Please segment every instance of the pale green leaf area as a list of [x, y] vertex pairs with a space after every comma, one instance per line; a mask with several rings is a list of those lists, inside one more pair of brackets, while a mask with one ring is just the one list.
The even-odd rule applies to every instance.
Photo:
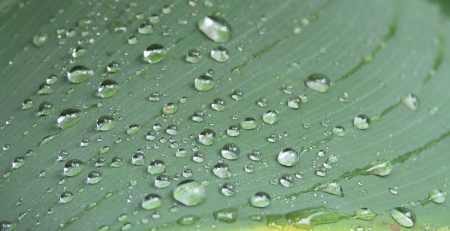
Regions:
[[[139, 0], [96, 1], [2, 0], [0, 4], [0, 133], [0, 230], [232, 230], [256, 228], [260, 230], [284, 227], [324, 230], [432, 230], [450, 226], [450, 203], [444, 198], [449, 191], [450, 155], [449, 93], [450, 71], [448, 47], [450, 43], [449, 4], [445, 1], [410, 0], [342, 1], [320, 0], [298, 1], [191, 0], [187, 1]], [[199, 20], [206, 22], [219, 21], [209, 38], [198, 27]], [[306, 78], [316, 73], [314, 82], [305, 83]], [[189, 63], [184, 59], [191, 49]]]

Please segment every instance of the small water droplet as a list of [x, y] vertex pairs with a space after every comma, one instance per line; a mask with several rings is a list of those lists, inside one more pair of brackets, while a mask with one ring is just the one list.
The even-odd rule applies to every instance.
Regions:
[[238, 210], [235, 208], [225, 208], [227, 209], [223, 209], [213, 212], [213, 218], [221, 222], [229, 223], [233, 223], [237, 220], [237, 216]]
[[256, 192], [250, 199], [250, 205], [254, 207], [261, 208], [263, 208], [269, 206], [271, 202], [271, 199], [268, 193], [264, 192]]
[[147, 168], [147, 172], [151, 174], [152, 175], [160, 174], [164, 172], [166, 169], [166, 163], [164, 161], [160, 160], [154, 160], [150, 162]]
[[371, 167], [370, 167], [365, 171], [368, 173], [373, 174], [379, 176], [386, 176], [390, 174], [393, 168], [392, 163], [388, 160], [378, 160], [371, 163]]
[[141, 129], [141, 126], [137, 124], [133, 124], [129, 126], [126, 131], [126, 134], [131, 135], [137, 134]]
[[94, 71], [85, 66], [81, 65], [79, 65], [72, 67], [67, 73], [67, 78], [69, 82], [79, 84], [77, 83], [81, 83], [87, 80], [93, 76], [94, 75]]
[[230, 178], [232, 175], [229, 165], [225, 163], [217, 163], [213, 168], [212, 170], [213, 174], [219, 178], [223, 179]]
[[197, 49], [189, 49], [185, 57], [185, 60], [190, 63], [194, 64], [199, 62], [201, 60], [202, 56], [199, 50]]
[[300, 108], [301, 100], [298, 96], [293, 96], [289, 98], [287, 102], [287, 106], [292, 109], [296, 109]]
[[268, 124], [272, 125], [278, 121], [279, 115], [278, 117], [278, 112], [273, 110], [268, 110], [270, 111], [265, 112], [262, 117], [263, 122], [267, 123]]
[[215, 82], [214, 80], [211, 76], [204, 74], [202, 75], [201, 75], [194, 80], [194, 85], [195, 89], [201, 92], [204, 92], [212, 90], [215, 86]]
[[225, 104], [225, 100], [222, 98], [216, 98], [212, 101], [211, 106], [211, 108], [216, 111], [224, 111], [226, 108]]
[[153, 27], [152, 25], [147, 23], [144, 23], [140, 25], [138, 29], [138, 33], [141, 34], [145, 35], [152, 34], [153, 32]]
[[94, 170], [93, 170], [89, 172], [87, 177], [86, 179], [86, 183], [91, 185], [99, 183], [103, 178], [102, 174], [101, 173], [101, 172]]
[[68, 191], [64, 191], [60, 196], [59, 201], [59, 203], [64, 204], [68, 203], [73, 200], [74, 194], [72, 192]]
[[343, 197], [344, 195], [342, 188], [342, 187], [339, 183], [335, 182], [331, 182], [323, 185], [318, 188], [320, 191], [324, 192], [338, 196], [339, 196]]
[[240, 132], [240, 127], [236, 125], [230, 125], [227, 129], [226, 133], [227, 133], [228, 136], [234, 137], [239, 136]]
[[219, 191], [225, 196], [228, 197], [233, 196], [235, 193], [235, 187], [234, 185], [229, 183], [224, 183], [226, 184], [223, 184]]
[[120, 64], [118, 62], [112, 61], [114, 62], [110, 62], [106, 67], [107, 72], [111, 73], [115, 73], [121, 71]]
[[25, 158], [23, 157], [19, 157], [21, 156], [14, 158], [14, 160], [12, 162], [12, 167], [13, 169], [17, 169], [21, 167], [25, 164]]
[[105, 99], [109, 98], [115, 95], [117, 92], [119, 88], [119, 84], [116, 81], [108, 79], [103, 81], [102, 81], [97, 90], [97, 95], [102, 98]]
[[364, 130], [368, 129], [370, 124], [370, 118], [364, 115], [356, 115], [353, 120], [353, 124], [355, 128], [360, 130]]
[[35, 34], [33, 38], [33, 45], [34, 45], [39, 48], [41, 47], [48, 41], [49, 37], [47, 33], [40, 32], [36, 34]]
[[429, 193], [429, 200], [433, 202], [438, 204], [442, 204], [445, 201], [446, 197], [446, 193], [439, 189], [435, 189]]
[[221, 156], [226, 159], [230, 160], [234, 160], [238, 158], [240, 155], [240, 150], [238, 146], [236, 144], [232, 143], [228, 143], [223, 146], [223, 147], [220, 151]]
[[305, 85], [309, 88], [315, 91], [322, 93], [327, 92], [330, 86], [330, 82], [329, 78], [322, 74], [318, 73], [315, 73], [311, 75], [307, 77], [307, 78], [305, 81]]
[[143, 53], [143, 60], [148, 63], [153, 64], [159, 63], [165, 59], [167, 53], [167, 49], [163, 46], [160, 44], [153, 44], [149, 46], [148, 46]]
[[96, 122], [96, 130], [99, 131], [108, 131], [114, 128], [115, 122], [113, 117], [108, 115], [104, 115], [99, 117]]
[[346, 132], [344, 127], [340, 126], [337, 126], [332, 129], [332, 133], [336, 136], [341, 137], [345, 136]]
[[205, 129], [199, 133], [198, 137], [198, 141], [200, 144], [208, 146], [213, 144], [215, 141], [216, 133], [211, 129], [207, 128]]
[[418, 97], [413, 94], [407, 94], [406, 96], [402, 97], [402, 101], [405, 106], [409, 109], [413, 111], [416, 111], [418, 109], [420, 102]]
[[370, 209], [368, 208], [360, 208], [362, 209], [358, 209], [353, 215], [353, 218], [361, 220], [369, 221], [374, 219], [373, 218], [376, 216], [376, 213]]
[[63, 171], [64, 175], [70, 177], [75, 176], [81, 172], [84, 168], [83, 163], [81, 160], [75, 159], [71, 159], [65, 163]]
[[64, 129], [71, 127], [77, 123], [79, 121], [80, 117], [80, 110], [72, 108], [67, 108], [69, 109], [64, 109], [59, 115], [57, 119], [57, 124], [59, 128]]
[[210, 53], [211, 58], [217, 62], [222, 63], [228, 61], [230, 57], [227, 49], [221, 46], [215, 48], [213, 48]]
[[256, 128], [257, 127], [256, 120], [252, 117], [245, 117], [247, 118], [243, 118], [245, 119], [241, 121], [240, 126], [242, 129], [247, 130], [251, 130]]
[[231, 38], [231, 28], [227, 22], [222, 18], [215, 16], [205, 16], [205, 17], [201, 19], [198, 23], [198, 28], [210, 39], [215, 42], [221, 43], [226, 42]]

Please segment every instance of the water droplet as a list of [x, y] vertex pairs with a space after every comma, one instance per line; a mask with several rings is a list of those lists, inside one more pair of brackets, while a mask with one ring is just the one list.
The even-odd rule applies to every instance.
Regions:
[[363, 115], [356, 115], [353, 120], [353, 124], [355, 128], [360, 130], [364, 130], [368, 129], [370, 124], [370, 120], [367, 116]]
[[231, 28], [227, 22], [222, 18], [215, 16], [205, 16], [205, 17], [201, 19], [198, 23], [198, 28], [210, 39], [215, 42], [224, 43], [222, 42], [227, 42], [231, 37]]
[[229, 197], [234, 195], [235, 193], [235, 189], [234, 185], [229, 183], [226, 183], [221, 186], [223, 187], [220, 187], [220, 191], [224, 196]]
[[64, 204], [68, 203], [73, 200], [74, 194], [72, 192], [68, 191], [64, 191], [60, 196], [59, 201], [59, 203]]
[[446, 193], [439, 189], [435, 189], [429, 193], [429, 200], [433, 202], [438, 204], [442, 204], [445, 200], [446, 196]]
[[168, 115], [173, 114], [177, 111], [178, 107], [176, 104], [172, 103], [168, 103], [164, 105], [162, 109], [162, 114], [164, 115]]
[[323, 185], [318, 188], [320, 191], [324, 192], [338, 196], [339, 196], [343, 197], [344, 195], [342, 188], [342, 187], [339, 183], [335, 182], [331, 182]]
[[195, 110], [191, 117], [191, 120], [195, 122], [199, 122], [198, 123], [203, 121], [204, 119], [204, 112], [200, 110], [196, 110], [196, 112]]
[[295, 165], [299, 162], [299, 155], [297, 151], [291, 148], [286, 148], [279, 152], [277, 157], [278, 163], [284, 166], [291, 167]]
[[402, 97], [402, 101], [405, 106], [409, 109], [413, 111], [416, 111], [418, 109], [420, 102], [418, 97], [413, 94], [407, 94], [406, 96]]
[[113, 157], [111, 162], [110, 165], [111, 167], [116, 168], [122, 167], [124, 164], [124, 159], [120, 157]]
[[118, 62], [112, 61], [114, 62], [110, 62], [106, 67], [107, 72], [111, 73], [115, 73], [121, 71], [120, 64]]
[[87, 50], [85, 48], [81, 47], [76, 47], [72, 49], [71, 50], [71, 54], [72, 58], [78, 58], [86, 54], [87, 52]]
[[223, 147], [220, 151], [221, 156], [226, 159], [230, 160], [234, 160], [238, 158], [240, 155], [240, 150], [238, 146], [236, 144], [232, 143], [228, 143], [223, 146]]
[[254, 118], [250, 117], [245, 117], [247, 118], [243, 118], [245, 119], [241, 121], [240, 126], [242, 129], [247, 130], [251, 130], [256, 128], [257, 127], [256, 120]]
[[235, 208], [225, 208], [227, 209], [223, 209], [213, 212], [213, 218], [221, 222], [229, 223], [233, 223], [237, 220], [237, 216], [238, 210]]
[[80, 117], [80, 110], [72, 108], [67, 108], [69, 109], [64, 109], [59, 115], [57, 119], [57, 124], [59, 128], [64, 129], [71, 127], [77, 123], [79, 121]]
[[177, 224], [181, 225], [182, 226], [190, 226], [198, 222], [200, 219], [199, 217], [192, 215], [187, 215], [182, 217], [177, 220]]
[[211, 108], [216, 111], [224, 111], [226, 107], [225, 108], [225, 103], [224, 99], [220, 98], [216, 98], [212, 101], [211, 106]]
[[224, 163], [217, 163], [213, 168], [212, 170], [213, 174], [219, 178], [223, 179], [230, 178], [232, 176], [230, 168], [228, 164]]
[[362, 208], [358, 210], [353, 214], [353, 218], [356, 219], [368, 221], [372, 220], [376, 215], [376, 213], [370, 209], [366, 208]]
[[166, 163], [164, 161], [160, 160], [154, 160], [148, 164], [147, 172], [151, 174], [152, 175], [160, 174], [163, 173], [166, 169]]
[[393, 167], [390, 161], [388, 160], [376, 160], [378, 161], [374, 161], [371, 165], [366, 171], [368, 173], [373, 174], [379, 176], [386, 176], [390, 174], [392, 170]]
[[25, 160], [24, 157], [19, 157], [21, 156], [14, 158], [13, 162], [12, 163], [12, 167], [13, 169], [17, 169], [21, 167], [25, 164]]
[[151, 24], [145, 23], [143, 24], [141, 24], [138, 29], [138, 33], [140, 34], [149, 35], [147, 34], [152, 34], [153, 32], [153, 26]]
[[265, 112], [262, 117], [263, 122], [264, 122], [271, 125], [278, 121], [279, 115], [278, 117], [278, 112], [273, 110], [268, 110], [270, 111]]
[[153, 44], [149, 46], [148, 46], [144, 52], [143, 53], [143, 60], [148, 63], [153, 64], [159, 63], [165, 59], [167, 53], [167, 49], [163, 46], [160, 44]]
[[47, 116], [53, 113], [54, 111], [53, 103], [52, 105], [50, 102], [45, 101], [40, 104], [38, 108], [38, 112], [37, 115], [40, 116]]
[[208, 146], [213, 144], [215, 141], [216, 133], [211, 129], [207, 128], [205, 129], [199, 133], [198, 137], [198, 141], [200, 144]]
[[89, 172], [87, 177], [86, 179], [86, 183], [91, 185], [99, 183], [103, 178], [102, 174], [101, 173], [101, 172], [94, 170], [93, 170]]
[[44, 83], [40, 85], [37, 93], [40, 95], [48, 95], [54, 92], [53, 88], [49, 85], [45, 83]]
[[99, 131], [108, 131], [114, 128], [115, 122], [113, 117], [108, 115], [104, 115], [99, 117], [96, 122], [96, 130]]
[[322, 93], [327, 92], [330, 86], [330, 82], [329, 78], [322, 74], [319, 73], [315, 73], [311, 75], [307, 77], [307, 78], [305, 81], [305, 85], [309, 88], [315, 91]]
[[94, 71], [85, 66], [81, 65], [79, 65], [72, 67], [67, 73], [67, 78], [69, 82], [79, 84], [77, 83], [81, 83], [87, 80], [93, 76], [94, 75]]
[[138, 151], [134, 153], [131, 159], [131, 164], [137, 166], [143, 165], [144, 164], [144, 160], [145, 156], [144, 156], [143, 152]]
[[142, 208], [146, 210], [150, 210], [155, 209], [161, 206], [162, 204], [162, 197], [157, 194], [152, 193], [145, 195], [144, 199], [141, 204]]
[[64, 175], [70, 177], [76, 176], [78, 174], [84, 169], [82, 161], [77, 159], [71, 159], [65, 163], [63, 171]]
[[131, 135], [137, 134], [141, 129], [141, 126], [137, 124], [133, 124], [129, 126], [126, 131], [126, 134]]
[[215, 48], [213, 48], [210, 53], [211, 58], [217, 62], [222, 63], [228, 61], [230, 57], [227, 49], [221, 46]]
[[410, 209], [403, 207], [397, 207], [390, 211], [389, 212], [389, 213], [396, 222], [400, 225], [404, 227], [412, 227], [415, 225], [416, 221], [415, 213]]
[[194, 80], [194, 85], [195, 89], [201, 92], [204, 92], [212, 90], [215, 86], [215, 82], [214, 80], [211, 76], [204, 74], [202, 75], [201, 75]]
[[287, 106], [292, 109], [297, 109], [299, 108], [301, 103], [301, 99], [297, 96], [293, 96], [289, 98], [287, 102]]
[[206, 190], [204, 186], [200, 183], [196, 181], [192, 180], [187, 180], [180, 182], [180, 183], [173, 192], [173, 195], [174, 199], [184, 205], [189, 206], [197, 206], [205, 202], [206, 198]]
[[36, 34], [35, 35], [33, 38], [33, 43], [36, 47], [40, 48], [41, 47], [48, 41], [49, 37], [47, 33], [44, 33], [40, 32]]
[[332, 129], [332, 133], [336, 136], [341, 137], [345, 136], [346, 132], [345, 133], [345, 128], [341, 126], [337, 126]]
[[250, 199], [250, 205], [254, 207], [261, 208], [263, 208], [269, 206], [271, 202], [271, 199], [268, 193], [264, 192], [256, 192]]
[[235, 137], [239, 135], [240, 133], [240, 127], [236, 125], [231, 125], [227, 128], [227, 132], [226, 130], [228, 136]]
[[105, 99], [109, 98], [115, 95], [117, 92], [119, 88], [119, 84], [116, 81], [108, 79], [103, 81], [102, 81], [97, 90], [97, 95], [102, 98]]
[[154, 179], [154, 186], [159, 189], [164, 188], [165, 188], [171, 185], [170, 178], [167, 174], [164, 173], [159, 175]]
[[260, 97], [256, 102], [256, 104], [260, 107], [266, 107], [268, 105], [268, 101], [267, 97]]
[[279, 182], [281, 186], [288, 188], [292, 187], [294, 184], [294, 178], [292, 176], [288, 175], [284, 175], [280, 177]]
[[185, 55], [185, 60], [190, 63], [194, 64], [199, 62], [200, 61], [202, 56], [199, 50], [197, 49], [192, 49], [188, 50], [186, 57]]

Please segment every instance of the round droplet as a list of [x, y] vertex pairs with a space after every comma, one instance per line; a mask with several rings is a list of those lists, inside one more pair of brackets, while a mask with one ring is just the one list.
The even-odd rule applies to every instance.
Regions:
[[196, 111], [195, 110], [191, 117], [191, 120], [195, 122], [199, 122], [198, 123], [203, 121], [204, 119], [205, 113], [203, 111], [199, 110]]
[[200, 144], [208, 146], [213, 144], [215, 141], [216, 133], [211, 129], [207, 128], [205, 129], [199, 133], [198, 137], [198, 141]]
[[137, 166], [143, 165], [144, 163], [144, 161], [145, 157], [143, 152], [137, 151], [138, 152], [134, 153], [131, 159], [131, 164]]
[[41, 47], [48, 41], [49, 37], [47, 33], [44, 33], [40, 32], [36, 34], [35, 35], [33, 38], [33, 45], [34, 45], [39, 48]]
[[247, 118], [243, 118], [245, 119], [241, 121], [240, 126], [242, 129], [247, 130], [251, 130], [256, 128], [257, 127], [256, 120], [254, 118], [250, 117], [245, 117]]
[[224, 43], [222, 42], [227, 42], [231, 37], [231, 28], [227, 22], [222, 18], [215, 16], [205, 16], [205, 17], [201, 19], [198, 23], [198, 28], [210, 39], [215, 42]]
[[101, 172], [94, 170], [90, 172], [89, 172], [87, 177], [86, 179], [86, 183], [91, 185], [99, 183], [103, 178], [102, 174], [101, 173]]
[[48, 102], [45, 101], [40, 104], [38, 108], [38, 112], [37, 115], [40, 116], [47, 116], [53, 113], [54, 112], [54, 108], [52, 103]]
[[291, 148], [286, 148], [279, 152], [277, 158], [278, 163], [284, 166], [291, 167], [295, 165], [299, 162], [299, 155], [297, 151]]
[[288, 188], [292, 187], [294, 184], [294, 178], [292, 176], [288, 175], [284, 175], [279, 178], [279, 182], [281, 186]]
[[220, 151], [221, 156], [226, 159], [230, 160], [234, 160], [238, 158], [240, 155], [240, 150], [238, 146], [236, 144], [232, 143], [228, 143], [223, 146], [223, 147]]
[[202, 75], [201, 75], [194, 80], [194, 85], [195, 89], [201, 92], [204, 92], [212, 90], [215, 86], [215, 82], [214, 80], [211, 76], [204, 74]]
[[271, 199], [268, 193], [264, 192], [257, 192], [257, 193], [253, 195], [250, 199], [250, 205], [254, 207], [261, 208], [263, 208], [269, 206], [271, 202]]
[[307, 77], [307, 78], [305, 81], [305, 85], [309, 88], [315, 91], [323, 93], [327, 91], [329, 91], [328, 90], [330, 86], [330, 82], [329, 78], [322, 74], [318, 73], [315, 73], [311, 75]]
[[75, 176], [81, 172], [84, 168], [83, 163], [81, 160], [76, 159], [72, 159], [68, 161], [67, 161], [64, 166], [63, 172], [65, 176], [71, 177]]
[[198, 63], [201, 59], [202, 56], [201, 55], [200, 51], [197, 49], [192, 49], [188, 50], [186, 57], [185, 55], [185, 60], [190, 63], [194, 63], [192, 64]]
[[166, 163], [164, 161], [160, 160], [154, 160], [148, 165], [147, 172], [153, 175], [159, 174], [163, 173], [166, 169]]
[[197, 206], [205, 202], [206, 198], [206, 190], [204, 186], [200, 183], [196, 181], [192, 180], [187, 180], [182, 182], [177, 186], [173, 192], [173, 195], [174, 199], [184, 205], [189, 206]]
[[143, 53], [143, 60], [148, 63], [153, 64], [159, 63], [165, 59], [167, 53], [167, 49], [163, 46], [160, 44], [153, 44], [149, 46], [148, 46], [144, 52]]
[[59, 203], [64, 204], [68, 203], [73, 200], [74, 194], [72, 192], [68, 191], [64, 191], [60, 196], [59, 201]]
[[420, 101], [419, 101], [418, 97], [413, 94], [408, 94], [402, 98], [402, 101], [405, 106], [409, 109], [413, 111], [416, 111], [418, 109]]
[[236, 125], [231, 125], [227, 128], [227, 132], [226, 130], [228, 136], [234, 137], [239, 136], [240, 132], [240, 127]]
[[363, 115], [356, 115], [353, 120], [353, 124], [355, 128], [360, 130], [364, 130], [368, 129], [370, 124], [370, 120], [367, 116]]
[[400, 225], [404, 227], [412, 227], [415, 225], [416, 221], [415, 213], [410, 209], [409, 208], [401, 207], [397, 207], [392, 210], [389, 213], [396, 222]]
[[288, 107], [293, 109], [297, 109], [299, 108], [301, 103], [301, 99], [297, 96], [292, 96], [292, 97], [288, 99], [287, 104]]
[[222, 163], [217, 163], [213, 168], [212, 170], [213, 174], [219, 178], [223, 179], [230, 178], [232, 176], [230, 168], [228, 164]]
[[220, 98], [215, 98], [211, 104], [211, 108], [216, 111], [224, 111], [225, 109], [226, 108], [224, 99]]
[[141, 204], [142, 208], [146, 210], [150, 210], [155, 209], [161, 206], [162, 204], [162, 197], [157, 194], [152, 193], [145, 195], [144, 199]]
[[65, 129], [71, 127], [77, 123], [79, 121], [80, 117], [80, 110], [72, 108], [67, 108], [69, 109], [64, 109], [59, 115], [57, 119], [57, 126], [62, 129]]
[[210, 53], [211, 58], [217, 62], [222, 63], [228, 61], [230, 57], [227, 49], [221, 46], [215, 48], [213, 48]]
[[99, 131], [108, 131], [114, 128], [115, 122], [113, 117], [108, 115], [104, 115], [104, 116], [99, 117], [96, 122], [96, 130]]
[[429, 200], [433, 202], [438, 204], [442, 204], [445, 200], [446, 196], [446, 192], [441, 191], [443, 190], [437, 189], [435, 189], [429, 193]]
[[270, 111], [265, 112], [262, 117], [263, 122], [264, 122], [271, 125], [277, 122], [278, 120], [278, 112], [273, 110], [268, 110]]
[[266, 107], [268, 105], [268, 101], [267, 97], [260, 97], [256, 102], [256, 104], [260, 107]]
[[225, 183], [225, 185], [224, 183], [220, 189], [220, 191], [224, 196], [228, 197], [233, 196], [235, 193], [235, 189], [234, 185], [229, 183]]
[[345, 136], [346, 132], [345, 133], [345, 128], [341, 126], [337, 126], [332, 129], [332, 133], [336, 136], [341, 137]]
[[67, 78], [69, 82], [74, 83], [81, 83], [87, 80], [93, 76], [94, 74], [93, 70], [92, 70], [85, 66], [81, 65], [79, 65], [72, 67], [67, 73]]
[[231, 98], [236, 101], [240, 101], [243, 97], [244, 96], [244, 92], [242, 90], [236, 89], [237, 90], [233, 90], [233, 92], [231, 94]]
[[165, 188], [171, 185], [170, 178], [167, 174], [164, 173], [159, 175], [154, 179], [154, 186], [157, 188], [162, 189], [160, 188]]

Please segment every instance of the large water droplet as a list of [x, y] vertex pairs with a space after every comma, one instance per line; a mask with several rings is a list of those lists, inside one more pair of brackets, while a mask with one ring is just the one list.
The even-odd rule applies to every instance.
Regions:
[[198, 23], [198, 27], [206, 36], [212, 40], [212, 41], [221, 43], [226, 42], [231, 38], [231, 28], [227, 22], [222, 18], [215, 16], [205, 16], [205, 17], [201, 19]]
[[291, 167], [295, 165], [299, 162], [299, 155], [297, 151], [291, 148], [286, 148], [279, 152], [277, 158], [278, 163], [284, 166]]
[[102, 98], [104, 99], [109, 98], [115, 95], [117, 92], [119, 88], [119, 84], [116, 81], [108, 79], [103, 81], [102, 81], [97, 90], [97, 95]]
[[324, 192], [338, 196], [339, 196], [343, 197], [344, 195], [342, 188], [342, 187], [339, 183], [335, 182], [331, 182], [323, 185], [318, 188], [320, 191]]
[[63, 173], [66, 176], [70, 177], [75, 176], [81, 172], [84, 169], [82, 161], [77, 159], [72, 159], [68, 161], [67, 161], [64, 166]]
[[307, 77], [307, 78], [305, 81], [305, 85], [309, 88], [315, 91], [323, 93], [327, 91], [329, 91], [328, 90], [330, 86], [330, 82], [329, 78], [322, 74], [318, 73], [315, 73], [311, 75]]
[[364, 130], [368, 129], [370, 124], [370, 118], [364, 115], [356, 115], [353, 120], [353, 124], [355, 128], [360, 130]]
[[415, 213], [410, 209], [409, 208], [401, 207], [397, 207], [390, 211], [389, 212], [389, 213], [396, 222], [400, 225], [404, 227], [412, 227], [415, 225], [416, 221]]
[[80, 110], [72, 108], [67, 108], [69, 109], [64, 109], [59, 115], [57, 119], [57, 124], [59, 128], [64, 129], [71, 127], [77, 123], [79, 121], [80, 117]]
[[205, 202], [206, 198], [206, 191], [204, 186], [200, 183], [196, 181], [192, 180], [187, 180], [182, 182], [177, 186], [173, 192], [173, 196], [175, 200], [187, 206], [197, 206]]
[[254, 207], [261, 208], [263, 208], [269, 206], [271, 202], [271, 199], [268, 193], [264, 192], [256, 192], [250, 199], [250, 205]]
[[213, 168], [212, 170], [213, 174], [219, 178], [223, 179], [230, 178], [232, 174], [231, 175], [231, 171], [229, 165], [225, 163], [217, 163]]
[[438, 204], [442, 204], [445, 201], [446, 197], [446, 193], [439, 189], [435, 189], [429, 193], [429, 200], [433, 202]]
[[268, 110], [270, 111], [265, 112], [262, 117], [263, 122], [264, 122], [271, 125], [278, 121], [278, 112], [273, 110]]
[[149, 46], [148, 46], [144, 52], [143, 53], [143, 60], [148, 63], [153, 64], [159, 63], [160, 62], [165, 59], [167, 53], [167, 49], [163, 46], [160, 44], [153, 44]]
[[144, 199], [141, 204], [142, 208], [148, 210], [156, 209], [162, 205], [162, 197], [157, 194], [152, 193], [145, 195]]
[[201, 75], [194, 80], [194, 85], [195, 89], [201, 92], [204, 92], [212, 90], [215, 86], [215, 82], [214, 80], [211, 76], [204, 74], [202, 75]]
[[67, 73], [67, 78], [69, 82], [76, 83], [81, 83], [87, 80], [93, 76], [94, 74], [93, 70], [92, 70], [85, 66], [81, 65], [79, 65], [72, 67]]

